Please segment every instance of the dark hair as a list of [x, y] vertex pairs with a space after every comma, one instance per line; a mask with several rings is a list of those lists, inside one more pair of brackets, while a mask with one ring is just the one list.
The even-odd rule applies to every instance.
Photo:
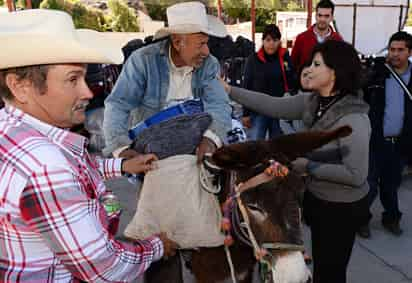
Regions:
[[281, 33], [278, 27], [274, 24], [269, 24], [265, 26], [263, 31], [262, 40], [264, 40], [267, 36], [271, 36], [274, 39], [281, 39]]
[[38, 89], [41, 94], [45, 93], [47, 90], [47, 85], [46, 81], [47, 79], [47, 75], [51, 65], [35, 65], [33, 66], [29, 66], [12, 68], [0, 70], [0, 97], [11, 100], [13, 96], [9, 88], [6, 83], [6, 78], [8, 74], [15, 74], [19, 81], [24, 80], [28, 80], [32, 83], [34, 87]]
[[317, 12], [319, 8], [328, 8], [332, 9], [332, 15], [333, 15], [335, 7], [335, 6], [332, 1], [328, 0], [321, 0], [316, 6], [316, 10]]
[[358, 91], [361, 86], [361, 62], [358, 53], [352, 45], [343, 41], [328, 40], [323, 43], [317, 45], [313, 48], [311, 59], [313, 60], [315, 54], [319, 53], [322, 57], [325, 65], [335, 71], [335, 82], [333, 90], [338, 92], [343, 95], [351, 94], [354, 95], [358, 95]]
[[411, 50], [412, 48], [412, 35], [409, 34], [409, 33], [402, 31], [400, 31], [395, 33], [390, 37], [388, 46], [394, 41], [404, 41], [408, 49]]

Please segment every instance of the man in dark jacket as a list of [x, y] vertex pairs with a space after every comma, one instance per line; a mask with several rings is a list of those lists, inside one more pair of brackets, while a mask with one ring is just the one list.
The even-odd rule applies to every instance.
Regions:
[[[382, 216], [382, 225], [388, 231], [397, 236], [403, 234], [399, 224], [402, 214], [399, 209], [398, 194], [398, 189], [401, 183], [403, 169], [410, 154], [410, 145], [412, 141], [412, 100], [399, 83], [384, 64], [386, 63], [402, 80], [406, 84], [408, 89], [412, 91], [412, 66], [408, 59], [412, 53], [412, 36], [405, 32], [397, 32], [390, 37], [388, 48], [388, 57], [375, 65], [375, 71], [365, 91], [365, 97], [370, 105], [370, 117], [372, 128], [370, 147], [370, 159], [368, 180], [370, 185], [369, 204], [372, 204], [377, 195], [379, 186], [380, 199], [384, 209]], [[366, 238], [370, 237], [370, 230], [368, 224], [359, 231], [359, 235]]]
[[334, 5], [330, 0], [321, 0], [316, 7], [316, 23], [304, 32], [299, 34], [296, 39], [291, 54], [292, 62], [296, 70], [300, 70], [303, 64], [308, 60], [315, 45], [329, 39], [336, 40], [343, 40], [340, 34], [334, 31], [330, 23], [333, 21]]

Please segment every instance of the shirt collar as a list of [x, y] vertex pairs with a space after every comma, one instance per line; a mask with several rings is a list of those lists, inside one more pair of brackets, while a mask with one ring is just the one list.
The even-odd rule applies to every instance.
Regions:
[[74, 154], [82, 157], [85, 152], [86, 147], [87, 143], [87, 139], [82, 136], [69, 131], [69, 130], [56, 127], [43, 122], [24, 112], [14, 106], [6, 103], [5, 108], [5, 112], [8, 117], [22, 122], [27, 124], [45, 136], [46, 136], [54, 143], [70, 151]]
[[171, 55], [171, 44], [169, 47], [169, 56], [168, 56], [170, 64], [171, 70], [173, 72], [178, 72], [184, 74], [182, 75], [187, 75], [193, 72], [194, 68], [191, 66], [176, 67], [176, 66], [173, 61]]
[[408, 64], [408, 68], [401, 74], [399, 75], [403, 76], [411, 72], [411, 67], [412, 65], [409, 61]]
[[329, 26], [328, 29], [328, 30], [327, 34], [323, 35], [319, 34], [316, 29], [316, 26], [314, 26], [313, 31], [316, 37], [318, 42], [322, 42], [332, 34], [332, 30]]

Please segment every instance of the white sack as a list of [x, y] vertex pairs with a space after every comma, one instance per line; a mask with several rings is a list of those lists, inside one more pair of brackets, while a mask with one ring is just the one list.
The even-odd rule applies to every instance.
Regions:
[[199, 178], [199, 169], [196, 156], [192, 155], [177, 155], [158, 161], [159, 168], [148, 173], [145, 177], [137, 207], [136, 214], [128, 225], [124, 233], [128, 238], [143, 239], [153, 234], [164, 232], [182, 248], [210, 247], [223, 245], [224, 235], [220, 233], [220, 224], [221, 216], [219, 203], [214, 195], [207, 192], [201, 188]]

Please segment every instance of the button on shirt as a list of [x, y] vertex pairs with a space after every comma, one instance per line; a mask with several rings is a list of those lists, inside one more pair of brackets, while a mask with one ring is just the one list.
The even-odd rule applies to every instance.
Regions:
[[0, 112], [0, 273], [0, 282], [76, 282], [80, 280], [88, 282], [130, 282], [147, 269], [151, 262], [159, 259], [163, 253], [163, 246], [158, 236], [131, 244], [117, 242], [107, 230], [108, 224], [107, 215], [98, 198], [105, 190], [103, 179], [121, 176], [121, 159], [96, 159], [89, 156], [85, 147], [86, 141], [84, 137], [44, 123], [7, 104]]
[[331, 29], [329, 27], [328, 32], [328, 33], [324, 35], [319, 34], [316, 30], [316, 28], [314, 28], [313, 31], [316, 37], [318, 43], [323, 43], [332, 33]]
[[[170, 65], [169, 87], [166, 104], [168, 108], [169, 107], [188, 100], [193, 99], [192, 86], [192, 76], [194, 68], [190, 66], [176, 67], [172, 59], [171, 54], [171, 48], [169, 48], [169, 67]], [[218, 136], [209, 129], [205, 131], [204, 136], [208, 138], [214, 142], [217, 147], [222, 147], [222, 142]]]
[[[400, 135], [403, 127], [404, 116], [405, 94], [402, 88], [391, 74], [387, 80], [386, 78], [385, 87], [385, 106], [383, 132], [385, 137], [395, 137]], [[408, 69], [402, 74], [400, 76], [406, 85], [410, 81], [411, 65], [410, 63]]]
[[166, 100], [167, 107], [180, 103], [193, 98], [192, 87], [191, 85], [192, 81], [192, 76], [194, 68], [190, 66], [176, 67], [171, 57], [171, 50], [169, 47], [169, 64], [170, 68], [169, 73], [170, 71], [169, 82], [169, 88]]

